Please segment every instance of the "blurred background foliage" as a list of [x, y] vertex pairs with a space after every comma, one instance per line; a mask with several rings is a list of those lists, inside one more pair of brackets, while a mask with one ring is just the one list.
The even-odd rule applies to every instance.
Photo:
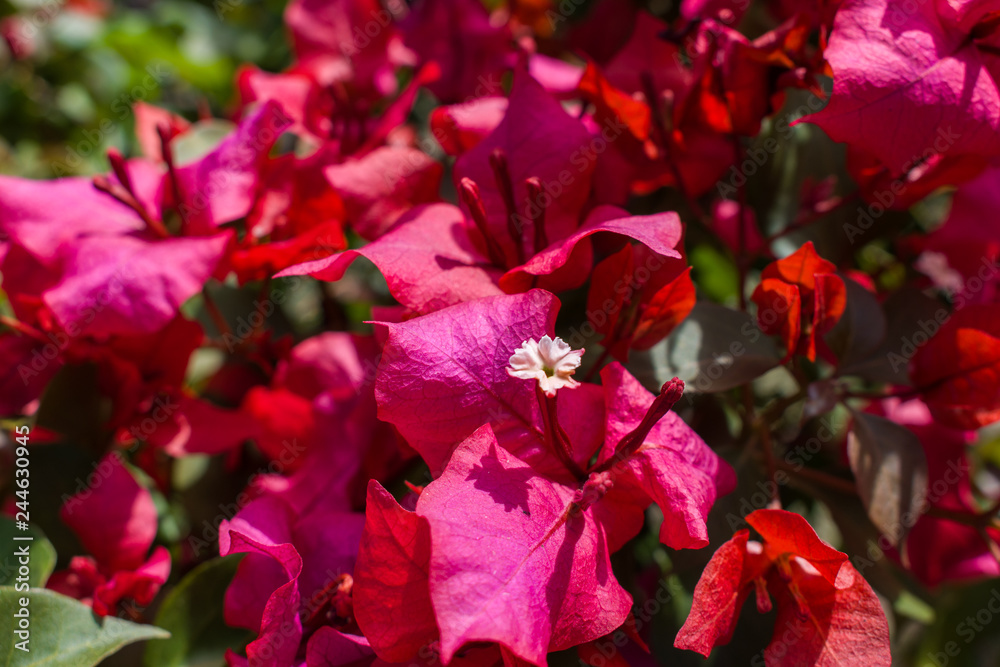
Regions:
[[251, 63], [273, 72], [283, 69], [290, 61], [289, 47], [282, 20], [284, 0], [135, 0], [111, 3], [107, 0], [0, 0], [0, 173], [40, 178], [105, 170], [105, 149], [113, 145], [127, 154], [134, 153], [132, 104], [138, 100], [165, 106], [193, 120], [203, 114], [227, 116], [234, 105], [234, 74], [242, 63]]

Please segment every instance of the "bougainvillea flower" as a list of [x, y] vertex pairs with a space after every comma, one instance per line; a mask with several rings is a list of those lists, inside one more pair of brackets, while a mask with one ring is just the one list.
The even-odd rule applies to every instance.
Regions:
[[420, 63], [436, 63], [441, 69], [440, 79], [429, 86], [430, 91], [442, 102], [451, 103], [474, 98], [503, 94], [502, 74], [514, 66], [515, 54], [511, 35], [508, 26], [493, 24], [485, 7], [475, 0], [422, 0], [415, 4], [410, 14], [400, 25], [405, 44], [417, 54]]
[[414, 512], [403, 509], [377, 481], [373, 480], [368, 485], [365, 528], [362, 534], [354, 577], [353, 597], [355, 617], [370, 644], [382, 659], [391, 662], [404, 662], [439, 637], [429, 589], [428, 570], [430, 555], [430, 535], [428, 522]]
[[[889, 168], [862, 147], [848, 145], [847, 168], [853, 179], [858, 185], [862, 197], [869, 203], [891, 210], [906, 210], [929, 195], [943, 188], [964, 183], [976, 178], [987, 165], [987, 158], [975, 155], [960, 155], [936, 154], [913, 166], [904, 175], [893, 175]], [[852, 232], [848, 238], [853, 241], [854, 237]]]
[[714, 646], [726, 644], [731, 638], [744, 602], [755, 591], [758, 610], [766, 614], [772, 607], [771, 595], [775, 598], [777, 613], [774, 636], [763, 654], [768, 667], [808, 665], [832, 667], [853, 659], [868, 665], [890, 665], [888, 624], [877, 596], [844, 554], [823, 543], [805, 519], [793, 513], [781, 510], [757, 510], [746, 517], [746, 522], [762, 537], [762, 542], [750, 541], [748, 529], [741, 529], [713, 555], [695, 590], [693, 607], [675, 641], [675, 646], [708, 656]]
[[[45, 266], [50, 266], [57, 262], [62, 246], [90, 236], [115, 236], [143, 231], [147, 226], [132, 208], [94, 188], [92, 178], [74, 177], [45, 181], [40, 181], [0, 176], [0, 224], [10, 243], [21, 247]], [[52, 203], [59, 201], [73, 201], [73, 206], [55, 210]]]
[[910, 377], [936, 419], [952, 427], [962, 429], [975, 429], [1000, 419], [1000, 305], [974, 305], [955, 312], [929, 341], [918, 349], [911, 361]]
[[[575, 475], [592, 468], [590, 461], [596, 455], [595, 468], [613, 462], [620, 440], [639, 426], [645, 414], [666, 399], [654, 397], [616, 363], [602, 370], [603, 390], [589, 384], [559, 389], [556, 396], [545, 396], [536, 377], [523, 379], [510, 375], [511, 357], [528, 341], [551, 335], [559, 300], [543, 290], [533, 290], [525, 294], [480, 299], [399, 324], [381, 325], [387, 336], [375, 384], [380, 418], [394, 425], [434, 471], [440, 471], [454, 445], [487, 423], [502, 447], [541, 474], [571, 482]], [[662, 536], [675, 546], [688, 547], [703, 543], [704, 535], [696, 517], [709, 507], [717, 492], [725, 493], [732, 481], [732, 471], [672, 412], [645, 426], [646, 446], [627, 459], [636, 484], [660, 503], [668, 517], [679, 513], [688, 518], [678, 524], [667, 519]], [[692, 466], [687, 479], [669, 482], [695, 485], [686, 491], [665, 492], [660, 485], [666, 483], [658, 471], [673, 465]], [[683, 496], [688, 497], [681, 511], [676, 501]], [[411, 379], [421, 377], [419, 385]]]
[[[605, 115], [602, 106], [616, 111], [618, 125], [594, 124], [594, 142], [607, 140], [607, 156], [597, 161], [598, 183], [606, 179], [625, 180], [628, 189], [637, 194], [646, 194], [664, 186], [681, 187], [694, 197], [713, 187], [732, 162], [733, 154], [730, 138], [689, 122], [702, 116], [700, 111], [687, 112], [688, 107], [710, 55], [709, 48], [693, 52], [695, 60], [691, 67], [684, 65], [687, 56], [681, 46], [660, 37], [670, 29], [668, 25], [646, 12], [639, 12], [633, 33], [626, 44], [599, 70], [599, 97], [587, 89], [595, 89], [595, 73], [591, 72], [581, 80], [583, 98], [593, 100], [605, 99], [597, 107], [599, 115]], [[643, 124], [635, 104], [622, 105], [621, 101], [629, 98], [642, 100], [649, 109], [651, 123], [648, 139], [638, 140], [632, 133]], [[625, 116], [619, 115], [624, 110], [630, 111]]]
[[425, 313], [475, 298], [507, 292], [521, 292], [536, 286], [556, 291], [578, 287], [585, 279], [594, 256], [590, 236], [603, 231], [636, 239], [661, 256], [676, 257], [682, 229], [676, 213], [629, 217], [624, 210], [609, 206], [596, 206], [582, 221], [594, 162], [574, 163], [573, 157], [588, 140], [588, 134], [535, 82], [525, 75], [516, 79], [510, 111], [496, 131], [457, 161], [455, 168], [468, 217], [450, 203], [420, 206], [403, 215], [392, 230], [366, 246], [287, 269], [278, 275], [308, 275], [325, 280], [339, 280], [355, 257], [363, 256], [379, 266], [395, 299], [415, 313]]
[[540, 389], [549, 397], [555, 396], [557, 390], [564, 387], [574, 388], [580, 385], [572, 377], [582, 360], [583, 350], [573, 350], [560, 338], [551, 339], [547, 334], [537, 342], [533, 339], [526, 340], [514, 351], [509, 361], [508, 374], [518, 379], [534, 379], [538, 381]]
[[225, 233], [214, 237], [169, 239], [151, 242], [127, 236], [112, 238], [88, 238], [67, 247], [62, 266], [64, 272], [61, 281], [43, 294], [42, 298], [64, 329], [100, 336], [119, 334], [148, 334], [160, 329], [177, 315], [182, 304], [200, 290], [212, 274], [230, 242], [231, 234]]
[[[567, 236], [579, 227], [589, 198], [596, 159], [586, 151], [591, 138], [582, 123], [568, 114], [559, 102], [526, 72], [520, 70], [515, 74], [504, 119], [491, 134], [455, 162], [454, 183], [460, 189], [465, 178], [477, 185], [485, 214], [486, 232], [495, 240], [506, 256], [521, 264], [527, 247], [539, 251], [538, 242], [529, 236], [526, 227], [542, 214], [545, 234], [550, 241]], [[511, 234], [511, 226], [517, 222], [523, 234]], [[537, 193], [529, 185], [529, 179], [537, 179]]]
[[131, 600], [141, 606], [148, 606], [169, 575], [171, 567], [170, 555], [165, 547], [159, 546], [149, 553], [157, 532], [157, 513], [151, 494], [139, 485], [124, 465], [119, 454], [113, 453], [104, 457], [95, 468], [96, 479], [89, 487], [68, 499], [60, 511], [60, 517], [73, 531], [82, 545], [92, 556], [78, 556], [73, 558], [68, 569], [53, 574], [47, 585], [51, 589], [82, 600], [101, 616], [117, 614], [120, 601]]
[[184, 382], [186, 369], [193, 353], [202, 344], [204, 335], [200, 324], [178, 316], [155, 333], [131, 336], [116, 336], [96, 345], [88, 339], [79, 339], [79, 348], [70, 343], [65, 354], [68, 363], [86, 361], [96, 363], [98, 368], [98, 388], [102, 394], [111, 398], [114, 406], [107, 425], [113, 429], [125, 424], [136, 415], [146, 415], [163, 406], [163, 395], [175, 395], [179, 393]]
[[[770, 77], [774, 76], [773, 66], [781, 64], [779, 59], [769, 57], [769, 49], [757, 47], [738, 31], [712, 20], [701, 21], [686, 50], [694, 62], [693, 72], [699, 79], [680, 108], [684, 115], [683, 126], [693, 129], [699, 128], [722, 134], [755, 135], [759, 133], [761, 121], [771, 110]], [[769, 63], [769, 59], [780, 62]]]
[[[401, 452], [399, 439], [392, 427], [377, 419], [374, 395], [374, 375], [380, 353], [373, 338], [341, 332], [327, 332], [300, 343], [278, 367], [269, 390], [262, 387], [258, 398], [251, 398], [252, 391], [247, 393], [247, 400], [257, 402], [257, 408], [269, 423], [262, 424], [264, 448], [281, 467], [278, 474], [260, 476], [256, 485], [296, 505], [307, 506], [310, 498], [321, 495], [342, 498], [345, 505], [361, 506], [368, 479], [383, 479], [397, 471], [405, 459], [413, 456], [412, 451]], [[312, 413], [303, 419], [311, 429], [297, 437], [302, 428], [288, 415], [280, 415], [280, 406], [267, 404], [274, 391], [287, 392], [287, 399], [310, 405]]]
[[[401, 380], [420, 367], [429, 381], [427, 349], [404, 330], [456, 314], [456, 309], [478, 308], [478, 318], [461, 317], [454, 321], [482, 321], [468, 349], [441, 350], [441, 359], [452, 359], [450, 368], [434, 361], [437, 373], [458, 391], [489, 382], [488, 392], [466, 393], [464, 414], [479, 414], [481, 424], [450, 455], [441, 475], [420, 492], [415, 514], [405, 512], [377, 485], [369, 488], [369, 514], [357, 589], [360, 625], [383, 660], [408, 660], [440, 632], [440, 653], [445, 663], [467, 643], [495, 642], [521, 660], [544, 666], [547, 653], [588, 642], [610, 633], [626, 621], [632, 601], [611, 573], [609, 557], [639, 530], [645, 505], [655, 501], [666, 513], [660, 539], [677, 549], [707, 544], [704, 520], [716, 494], [733, 487], [732, 472], [668, 408], [680, 397], [681, 383], [671, 383], [655, 398], [617, 365], [603, 370], [604, 392], [592, 385], [561, 388], [556, 396], [544, 396], [537, 378], [512, 378], [505, 369], [521, 345], [510, 342], [511, 328], [535, 330], [554, 315], [555, 298], [537, 290], [526, 295], [481, 300], [390, 327], [383, 359], [400, 360], [381, 367], [378, 378], [389, 381], [380, 392], [381, 416], [412, 435], [415, 431], [402, 417], [402, 407], [427, 413], [429, 405], [443, 405], [431, 384], [421, 399], [400, 394]], [[508, 437], [509, 447], [501, 446], [489, 421], [508, 431], [519, 429], [506, 423], [525, 416], [499, 413], [499, 409], [518, 410], [519, 396], [534, 399], [537, 409], [578, 416], [560, 429], [542, 417], [534, 427], [546, 443], [534, 448], [522, 427], [521, 439]], [[500, 374], [473, 367], [478, 359], [497, 364]], [[572, 423], [591, 420], [594, 413], [607, 415], [605, 425]], [[440, 422], [425, 430], [459, 432], [449, 424]], [[566, 614], [566, 603], [585, 613]], [[432, 451], [411, 441], [426, 457]]]
[[[996, 53], [998, 42], [995, 18], [988, 3], [950, 2], [907, 3], [900, 0], [849, 0], [840, 6], [825, 55], [834, 71], [834, 89], [829, 104], [821, 111], [805, 118], [825, 130], [834, 140], [861, 146], [889, 167], [894, 177], [934, 154], [994, 156], [1000, 153], [1000, 142], [996, 130], [1000, 117], [1000, 90], [997, 83], [1000, 65]], [[896, 127], [899, 131], [885, 132], [885, 127]]]
[[[567, 648], [598, 638], [620, 626], [630, 612], [631, 598], [612, 575], [609, 554], [601, 507], [574, 505], [575, 487], [555, 482], [537, 474], [532, 467], [500, 447], [487, 425], [457, 447], [441, 477], [425, 488], [418, 499], [417, 514], [427, 520], [432, 545], [428, 573], [430, 595], [441, 632], [441, 655], [445, 664], [464, 644], [479, 641], [500, 642], [520, 658], [536, 665], [546, 665], [546, 653]], [[463, 507], [460, 513], [448, 508]]]
[[[398, 461], [395, 439], [375, 418], [372, 375], [377, 364], [377, 350], [373, 339], [340, 332], [328, 332], [310, 338], [296, 346], [278, 364], [270, 385], [253, 387], [245, 394], [241, 408], [243, 416], [257, 424], [256, 441], [261, 450], [271, 459], [280, 462], [286, 475], [298, 469], [314, 450], [329, 460], [321, 466], [328, 471], [335, 470], [349, 480], [363, 472], [379, 478]], [[346, 489], [352, 484], [345, 482], [342, 486]], [[363, 485], [357, 491], [363, 494]]]
[[597, 265], [593, 271], [587, 302], [588, 319], [598, 333], [603, 336], [601, 343], [616, 360], [627, 361], [629, 349], [647, 350], [667, 336], [693, 309], [696, 299], [695, 287], [690, 277], [690, 268], [685, 260], [662, 257], [644, 246], [627, 245], [620, 251], [610, 256]]
[[[418, 605], [405, 627], [409, 644], [392, 653], [392, 659], [409, 659], [415, 647], [433, 638], [435, 626], [419, 609], [433, 608], [440, 635], [440, 651], [444, 663], [469, 642], [496, 642], [521, 660], [545, 666], [547, 653], [594, 641], [625, 623], [632, 601], [611, 573], [609, 557], [640, 529], [644, 507], [655, 501], [666, 514], [659, 538], [674, 548], [698, 547], [708, 543], [704, 520], [717, 492], [726, 492], [734, 483], [732, 472], [669, 409], [680, 397], [683, 383], [671, 382], [654, 398], [617, 364], [602, 371], [604, 392], [591, 385], [564, 387], [553, 397], [543, 394], [539, 379], [510, 377], [490, 387], [490, 394], [465, 409], [484, 423], [453, 450], [440, 476], [421, 491], [414, 516], [409, 514], [385, 549], [395, 555], [386, 565], [399, 577], [397, 586], [413, 589]], [[502, 353], [517, 351], [496, 338], [509, 336], [509, 329], [544, 314], [524, 309], [555, 305], [552, 296], [536, 291], [523, 296], [488, 299], [499, 316], [507, 305], [511, 321], [499, 331], [480, 330], [476, 349], [465, 350], [450, 369], [442, 367], [436, 372], [447, 374], [483, 358], [487, 349], [494, 351], [487, 359], [503, 367]], [[486, 403], [503, 396], [511, 408], [516, 393], [534, 397], [539, 410], [547, 413], [536, 426], [545, 442], [541, 450], [508, 437], [511, 448], [501, 446], [489, 421], [503, 422]], [[401, 641], [391, 616], [372, 614], [362, 621], [367, 636]], [[606, 424], [556, 426], [551, 419], [570, 413], [587, 422], [604, 412]], [[383, 405], [382, 415], [398, 426], [402, 401], [414, 402], [397, 394]], [[379, 370], [398, 388], [408, 362], [404, 361]], [[440, 316], [439, 312], [390, 329], [387, 350], [400, 343], [401, 328]], [[425, 409], [437, 400], [426, 393], [416, 409]], [[421, 605], [425, 576], [431, 604]], [[470, 385], [469, 380], [450, 375], [454, 384]], [[369, 518], [372, 532], [385, 520]], [[410, 359], [413, 369], [426, 363], [426, 359]], [[490, 382], [485, 368], [475, 376]], [[481, 301], [453, 307], [459, 309], [477, 306]], [[411, 355], [414, 348], [389, 352]], [[396, 600], [403, 591], [385, 591]], [[420, 566], [428, 552], [429, 566]], [[397, 522], [405, 519], [394, 509]]]
[[[127, 162], [112, 153], [113, 177], [75, 178], [46, 182], [9, 178], [0, 183], [0, 229], [7, 234], [11, 247], [26, 253], [9, 252], [5, 258], [5, 283], [18, 316], [29, 321], [35, 317], [20, 309], [22, 301], [34, 302], [33, 311], [41, 304], [70, 337], [150, 334], [160, 329], [176, 316], [182, 303], [198, 292], [213, 274], [231, 242], [232, 232], [196, 237], [172, 237], [162, 223], [165, 174], [153, 164], [139, 159]], [[74, 201], [76, 205], [68, 212], [53, 202]]]
[[846, 289], [842, 279], [835, 274], [836, 266], [818, 256], [810, 240], [794, 253], [765, 267], [761, 275], [762, 280], [751, 297], [758, 307], [757, 320], [761, 330], [770, 335], [779, 335], [787, 348], [786, 360], [796, 353], [806, 355], [811, 361], [816, 359], [817, 344], [822, 342], [820, 338], [838, 322], [846, 307]]

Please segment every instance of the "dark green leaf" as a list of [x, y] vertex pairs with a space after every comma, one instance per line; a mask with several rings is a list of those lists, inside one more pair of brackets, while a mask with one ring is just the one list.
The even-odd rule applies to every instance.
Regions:
[[662, 383], [675, 376], [685, 381], [690, 392], [720, 392], [745, 384], [778, 365], [781, 357], [772, 338], [762, 333], [746, 313], [709, 303], [699, 302], [688, 316], [669, 337], [651, 349], [650, 354], [657, 383]]
[[922, 446], [916, 435], [908, 429], [887, 419], [864, 413], [854, 412], [854, 425], [848, 436], [848, 456], [855, 475], [859, 494], [874, 525], [896, 546], [901, 544], [909, 530], [924, 510], [927, 490], [927, 465]]
[[887, 322], [880, 303], [874, 295], [856, 282], [848, 278], [843, 278], [846, 288], [847, 300], [845, 312], [837, 324], [826, 336], [826, 340], [839, 359], [841, 368], [848, 368], [854, 364], [869, 358], [883, 344], [887, 330]]

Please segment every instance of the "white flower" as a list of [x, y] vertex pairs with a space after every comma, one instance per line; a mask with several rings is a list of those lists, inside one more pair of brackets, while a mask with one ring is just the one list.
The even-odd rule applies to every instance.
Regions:
[[557, 390], [563, 387], [574, 388], [580, 384], [571, 377], [580, 365], [584, 349], [573, 350], [560, 338], [551, 339], [547, 334], [537, 342], [532, 338], [523, 342], [510, 358], [507, 371], [510, 376], [522, 379], [537, 379], [540, 387], [548, 397], [555, 396]]

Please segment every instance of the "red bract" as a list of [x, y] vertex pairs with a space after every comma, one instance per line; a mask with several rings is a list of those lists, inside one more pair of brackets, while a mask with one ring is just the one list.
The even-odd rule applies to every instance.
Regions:
[[751, 297], [758, 307], [757, 321], [763, 332], [781, 337], [787, 349], [786, 360], [798, 352], [815, 361], [818, 340], [838, 322], [846, 307], [846, 292], [843, 280], [835, 274], [836, 266], [821, 258], [809, 241], [792, 255], [769, 264], [761, 274], [761, 281]]
[[184, 233], [188, 235], [213, 233], [220, 225], [245, 217], [251, 210], [259, 185], [260, 174], [269, 151], [290, 122], [278, 104], [271, 102], [262, 105], [243, 120], [237, 128], [201, 159], [179, 167], [167, 177], [172, 188], [170, 193], [184, 223]]
[[427, 522], [415, 513], [403, 509], [382, 486], [372, 479], [368, 487], [366, 519], [354, 575], [354, 612], [359, 626], [376, 652], [386, 661], [402, 662], [416, 654], [418, 650], [437, 639], [439, 634], [431, 602], [427, 571], [430, 555], [430, 534]]
[[346, 216], [358, 234], [368, 240], [375, 240], [389, 230], [405, 212], [419, 204], [437, 201], [443, 166], [418, 149], [402, 146], [378, 148], [358, 159], [327, 167], [323, 173], [343, 202]]
[[993, 305], [967, 306], [954, 313], [931, 340], [917, 350], [911, 362], [910, 375], [935, 418], [954, 428], [975, 429], [1000, 419], [1000, 306]]
[[[370, 95], [372, 90], [384, 94], [394, 90], [396, 83], [392, 67], [409, 59], [402, 53], [400, 38], [393, 21], [394, 16], [375, 0], [344, 0], [333, 2], [310, 0], [295, 0], [288, 5], [285, 12], [285, 21], [291, 33], [298, 68], [313, 74], [325, 82], [350, 83], [357, 89], [355, 94]], [[373, 37], [370, 33], [374, 24], [378, 31]]]
[[156, 535], [157, 513], [150, 493], [138, 484], [123, 464], [119, 454], [109, 454], [96, 466], [93, 484], [67, 500], [60, 512], [61, 518], [74, 532], [84, 547], [94, 557], [80, 556], [72, 558], [69, 569], [54, 573], [48, 584], [49, 588], [84, 601], [100, 616], [117, 614], [120, 601], [131, 600], [142, 606], [148, 606], [169, 575], [171, 567], [170, 554], [164, 546], [158, 546], [150, 556], [149, 551]]
[[997, 82], [1000, 66], [996, 53], [998, 42], [995, 18], [988, 3], [954, 2], [907, 3], [902, 0], [846, 0], [837, 13], [826, 56], [834, 71], [834, 92], [827, 107], [806, 119], [822, 127], [833, 139], [862, 147], [887, 165], [894, 176], [905, 172], [934, 154], [991, 156], [1000, 154], [1000, 141], [995, 130], [1000, 119], [1000, 93]]
[[617, 360], [627, 361], [629, 349], [647, 350], [664, 338], [688, 315], [695, 305], [696, 293], [686, 261], [662, 257], [642, 246], [626, 245], [622, 250], [609, 257], [596, 266], [593, 272], [587, 303], [588, 318], [596, 332], [604, 336], [601, 343]]
[[778, 613], [773, 637], [763, 656], [768, 667], [809, 665], [820, 667], [831, 667], [855, 661], [862, 665], [890, 665], [888, 626], [879, 601], [868, 584], [843, 554], [823, 543], [802, 516], [781, 510], [757, 510], [746, 517], [746, 521], [763, 539], [763, 543], [749, 541], [749, 530], [743, 529], [716, 551], [695, 589], [693, 608], [675, 640], [675, 646], [708, 655], [714, 646], [726, 644], [731, 638], [744, 602], [752, 591], [756, 592], [758, 610], [765, 613], [771, 609], [770, 593], [775, 598]]

